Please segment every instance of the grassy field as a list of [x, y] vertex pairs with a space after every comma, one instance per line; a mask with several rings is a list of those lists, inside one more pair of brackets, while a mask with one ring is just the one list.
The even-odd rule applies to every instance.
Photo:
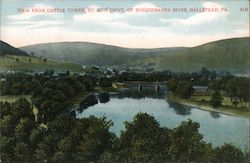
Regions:
[[[51, 60], [44, 61], [41, 59], [33, 57], [22, 56], [18, 56], [8, 55], [4, 57], [0, 57], [0, 70], [3, 71], [7, 71], [11, 70], [16, 71], [43, 71], [47, 69], [52, 69], [57, 72], [61, 72], [69, 70], [69, 71], [73, 72], [77, 72], [81, 71], [81, 66], [78, 64], [66, 62]], [[16, 60], [18, 57], [19, 61]]]
[[[209, 103], [210, 100], [211, 102], [211, 94], [212, 96], [211, 92], [205, 93], [196, 93], [196, 92], [192, 95], [191, 100], [192, 101], [193, 101], [201, 103]], [[224, 96], [223, 97], [222, 106], [227, 107], [228, 107], [236, 109], [245, 109], [249, 108], [250, 104], [249, 106], [249, 103], [247, 103], [243, 102], [243, 108], [240, 108], [240, 102], [237, 106], [236, 108], [231, 101], [230, 97]]]
[[8, 95], [4, 96], [0, 96], [0, 102], [11, 102], [11, 103], [16, 101], [17, 99], [21, 98], [25, 98], [29, 100], [31, 96], [29, 95]]
[[249, 103], [246, 104], [246, 107], [244, 104], [242, 108], [241, 109], [239, 104], [238, 107], [233, 106], [229, 97], [225, 97], [224, 95], [223, 99], [222, 106], [216, 108], [212, 107], [209, 101], [211, 100], [211, 95], [209, 94], [200, 94], [194, 93], [190, 99], [185, 99], [177, 97], [172, 94], [168, 94], [168, 99], [182, 104], [185, 105], [201, 109], [203, 110], [212, 111], [225, 114], [236, 116], [245, 117], [249, 118], [250, 114], [249, 109]]

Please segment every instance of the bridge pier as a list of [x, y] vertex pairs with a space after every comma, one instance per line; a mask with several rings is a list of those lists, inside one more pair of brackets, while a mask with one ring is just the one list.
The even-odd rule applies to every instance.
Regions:
[[141, 83], [138, 87], [138, 90], [141, 91], [142, 91], [142, 87]]
[[156, 91], [159, 91], [160, 90], [160, 86], [158, 85], [156, 85], [155, 88]]

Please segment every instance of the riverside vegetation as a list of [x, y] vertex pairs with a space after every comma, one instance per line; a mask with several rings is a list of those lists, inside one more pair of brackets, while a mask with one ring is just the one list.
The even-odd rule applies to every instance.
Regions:
[[[181, 98], [191, 98], [194, 92], [193, 85], [207, 85], [211, 90], [211, 101], [207, 101], [215, 107], [222, 105], [222, 99], [227, 96], [231, 98], [234, 109], [246, 109], [249, 105], [249, 78], [240, 77], [236, 77], [228, 73], [219, 76], [216, 72], [211, 72], [204, 68], [201, 72], [193, 73], [174, 73], [170, 71], [158, 72], [150, 74], [124, 73], [108, 78], [98, 78], [67, 73], [55, 77], [53, 71], [47, 71], [42, 74], [35, 74], [33, 75], [20, 73], [10, 74], [2, 74], [1, 78], [6, 80], [1, 81], [1, 95], [30, 95], [29, 98], [21, 98], [13, 102], [1, 102], [1, 113], [0, 126], [1, 136], [0, 143], [1, 161], [8, 162], [91, 162], [175, 162], [248, 162], [248, 152], [244, 152], [233, 145], [229, 144], [213, 148], [211, 143], [206, 143], [203, 139], [203, 135], [199, 133], [199, 124], [190, 120], [182, 122], [178, 127], [172, 129], [161, 127], [154, 117], [145, 113], [138, 113], [131, 122], [125, 122], [125, 129], [119, 137], [113, 133], [108, 129], [112, 126], [112, 122], [104, 118], [97, 118], [93, 116], [81, 119], [77, 119], [70, 109], [73, 104], [73, 99], [80, 96], [82, 93], [93, 92], [94, 88], [98, 86], [103, 90], [111, 86], [112, 82], [135, 81], [167, 81], [168, 89]], [[238, 101], [237, 105], [233, 103], [233, 101]], [[38, 110], [35, 114], [34, 107]]]
[[0, 104], [3, 112], [0, 123], [1, 135], [1, 159], [5, 162], [31, 162], [35, 161], [58, 162], [77, 162], [81, 161], [86, 162], [90, 161], [99, 162], [167, 162], [175, 162], [247, 162], [247, 156], [239, 149], [232, 145], [228, 144], [215, 148], [203, 141], [203, 136], [198, 132], [199, 124], [190, 120], [181, 123], [178, 127], [171, 129], [160, 127], [158, 122], [151, 116], [145, 113], [138, 113], [132, 122], [125, 122], [125, 128], [120, 137], [116, 137], [115, 134], [109, 131], [112, 122], [104, 118], [95, 118], [93, 115], [87, 118], [79, 119], [63, 114], [58, 115], [56, 118], [47, 123], [47, 128], [41, 127], [35, 119], [30, 102], [25, 99], [20, 99], [13, 104], [8, 103]]

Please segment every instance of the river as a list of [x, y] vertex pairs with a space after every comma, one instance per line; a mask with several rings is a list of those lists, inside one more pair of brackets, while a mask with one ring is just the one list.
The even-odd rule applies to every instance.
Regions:
[[110, 93], [110, 97], [109, 101], [91, 106], [81, 112], [77, 110], [77, 118], [87, 117], [91, 115], [98, 117], [106, 116], [108, 120], [112, 120], [114, 123], [110, 130], [115, 133], [119, 136], [121, 130], [124, 130], [124, 121], [132, 121], [134, 116], [139, 112], [145, 112], [155, 117], [162, 127], [174, 128], [178, 126], [183, 121], [190, 119], [199, 123], [200, 127], [199, 132], [203, 134], [205, 141], [212, 143], [214, 147], [223, 145], [225, 143], [230, 143], [239, 147], [243, 150], [249, 149], [249, 119], [245, 118], [232, 116], [224, 114], [208, 111], [206, 111], [196, 108], [186, 106], [173, 102], [169, 101], [166, 96], [166, 88], [161, 87], [160, 91], [155, 91], [155, 89], [150, 87], [144, 88], [140, 92], [136, 87], [132, 87], [129, 89], [112, 93]]

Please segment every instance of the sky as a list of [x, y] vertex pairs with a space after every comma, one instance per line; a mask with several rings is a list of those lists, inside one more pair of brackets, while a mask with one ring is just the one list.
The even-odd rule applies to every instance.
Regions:
[[[50, 1], [42, 0], [1, 0], [1, 17], [1, 24], [0, 28], [1, 32], [0, 39], [16, 47], [39, 43], [84, 41], [118, 46], [132, 48], [148, 48], [171, 47], [191, 47], [217, 40], [240, 37], [249, 37], [249, 11], [246, 10], [242, 11], [241, 8], [249, 8], [249, 1], [245, 0], [211, 1], [191, 1], [187, 0], [177, 1], [162, 1], [158, 0], [150, 1], [127, 1], [111, 0], [107, 1], [59, 0]], [[167, 12], [136, 12], [136, 9], [142, 9], [144, 8], [152, 8], [156, 9], [165, 8]], [[220, 12], [190, 12], [193, 8], [197, 9], [206, 8], [213, 9], [217, 8]], [[65, 9], [65, 13], [56, 12], [52, 13], [47, 11], [54, 9]], [[188, 12], [174, 12], [174, 9], [179, 9], [186, 8]], [[68, 9], [79, 9], [86, 12], [68, 12]], [[123, 8], [123, 12], [110, 12], [110, 9], [116, 9]], [[96, 12], [99, 8], [108, 9], [107, 12]], [[36, 9], [45, 9], [46, 12], [34, 12]], [[21, 13], [21, 9], [29, 9], [29, 12]]]

